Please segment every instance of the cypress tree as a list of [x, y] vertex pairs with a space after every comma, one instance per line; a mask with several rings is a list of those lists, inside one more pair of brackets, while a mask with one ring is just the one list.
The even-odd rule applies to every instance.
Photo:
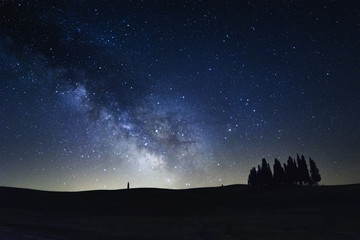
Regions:
[[264, 181], [263, 180], [262, 171], [260, 165], [258, 165], [257, 170], [257, 176], [256, 174], [257, 178], [257, 185], [262, 185]]
[[311, 178], [313, 183], [316, 185], [321, 181], [321, 176], [314, 160], [310, 158], [309, 157], [310, 170]]
[[295, 160], [290, 156], [289, 156], [286, 167], [286, 176], [288, 183], [289, 184], [291, 185], [297, 183], [298, 181], [298, 168], [297, 168]]
[[294, 163], [296, 168], [295, 175], [295, 183], [298, 184], [302, 185], [302, 181], [301, 172], [299, 168], [299, 163], [301, 160], [299, 156], [299, 154], [297, 154], [296, 159], [296, 161], [294, 158]]
[[271, 185], [272, 183], [273, 177], [272, 172], [271, 170], [270, 165], [271, 164], [267, 163], [266, 176], [266, 185]]
[[275, 185], [278, 185], [285, 184], [285, 174], [284, 170], [281, 165], [280, 161], [277, 159], [274, 160], [274, 164], [273, 168], [274, 170], [273, 177], [273, 181]]
[[302, 154], [301, 158], [298, 159], [298, 169], [300, 184], [306, 184], [304, 183], [311, 184], [311, 179], [310, 177], [308, 168], [306, 162], [305, 158]]
[[257, 186], [257, 172], [255, 167], [253, 167], [250, 171], [250, 173], [248, 179], [248, 184], [252, 186]]
[[260, 168], [260, 173], [262, 180], [262, 184], [265, 185], [270, 185], [272, 181], [272, 173], [270, 167], [271, 166], [267, 163], [265, 158], [263, 158], [262, 161], [261, 170]]
[[284, 171], [284, 179], [286, 184], [289, 185], [291, 184], [291, 182], [289, 178], [289, 172], [288, 167], [286, 163], [283, 164], [284, 168], [283, 167]]

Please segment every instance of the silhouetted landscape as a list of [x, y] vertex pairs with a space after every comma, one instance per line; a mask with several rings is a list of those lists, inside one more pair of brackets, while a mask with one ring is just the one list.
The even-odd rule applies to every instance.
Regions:
[[296, 1], [250, 0], [112, 0], [57, 0], [1, 0], [0, 8], [0, 240], [105, 240], [110, 239], [203, 240], [360, 240], [360, 113], [360, 89], [359, 0]]
[[283, 167], [278, 159], [274, 158], [273, 173], [271, 170], [270, 165], [264, 157], [262, 160], [262, 164], [257, 167], [258, 168], [253, 167], [250, 171], [248, 179], [248, 184], [253, 187], [260, 186], [279, 186], [286, 185], [290, 186], [295, 185], [317, 185], [321, 180], [321, 176], [319, 170], [316, 165], [315, 161], [309, 157], [310, 173], [309, 172], [304, 154], [300, 157], [297, 153], [296, 161], [290, 155], [287, 162]]
[[360, 217], [360, 184], [356, 185], [330, 186], [317, 186], [265, 187], [251, 188], [245, 185], [234, 185], [221, 187], [173, 190], [145, 188], [141, 189], [107, 190], [79, 192], [51, 192], [4, 187], [0, 188], [1, 203], [0, 226], [0, 239], [360, 239]]

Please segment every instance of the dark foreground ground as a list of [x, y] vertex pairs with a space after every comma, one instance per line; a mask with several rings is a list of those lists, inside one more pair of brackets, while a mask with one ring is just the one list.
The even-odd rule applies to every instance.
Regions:
[[69, 193], [49, 192], [0, 187], [0, 239], [186, 239], [302, 239], [332, 239], [336, 240], [347, 239], [360, 240], [360, 185], [282, 188], [270, 189], [250, 189], [246, 186], [238, 185], [224, 187], [184, 190], [138, 189], [107, 191], [96, 191]]

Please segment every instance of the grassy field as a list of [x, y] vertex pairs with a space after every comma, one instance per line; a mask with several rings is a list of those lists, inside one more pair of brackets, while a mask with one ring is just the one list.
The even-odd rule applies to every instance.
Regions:
[[1, 204], [0, 213], [0, 239], [303, 239], [360, 239], [360, 185], [351, 185], [347, 186], [307, 187], [268, 189], [250, 189], [245, 186], [236, 186], [183, 190], [139, 189], [112, 191], [99, 191], [72, 193], [59, 193], [7, 188], [0, 188]]

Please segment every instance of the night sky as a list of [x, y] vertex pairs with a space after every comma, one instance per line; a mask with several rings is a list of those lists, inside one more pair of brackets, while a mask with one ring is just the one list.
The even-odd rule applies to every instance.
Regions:
[[344, 184], [360, 182], [360, 1], [350, 1], [127, 1], [0, 1], [0, 185], [62, 191], [125, 188], [128, 181], [134, 187], [186, 188], [246, 183], [250, 168], [260, 163], [263, 156], [272, 164], [275, 157], [284, 163], [290, 155], [302, 154], [315, 160], [322, 176], [321, 184]]

